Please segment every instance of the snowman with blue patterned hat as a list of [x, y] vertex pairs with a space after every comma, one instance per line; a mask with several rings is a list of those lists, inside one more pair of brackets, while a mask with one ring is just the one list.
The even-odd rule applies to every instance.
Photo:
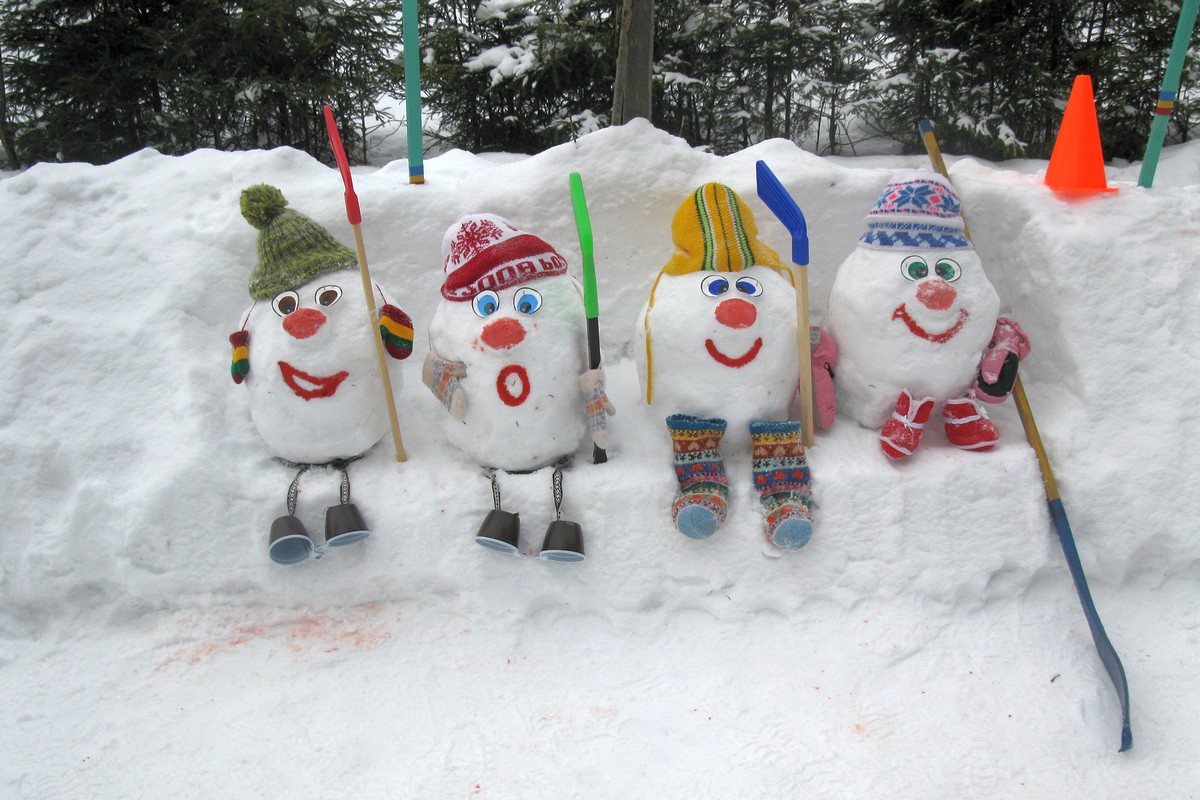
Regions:
[[826, 311], [826, 325], [838, 342], [840, 358], [837, 386], [837, 408], [867, 427], [880, 429], [880, 448], [893, 461], [910, 457], [920, 443], [926, 423], [940, 409], [948, 441], [963, 450], [989, 450], [999, 441], [999, 430], [988, 417], [983, 404], [1001, 402], [1013, 391], [1018, 361], [1030, 352], [1028, 339], [1016, 321], [999, 316], [1000, 300], [965, 229], [959, 198], [947, 180], [935, 172], [913, 171], [900, 174], [885, 187], [866, 219], [867, 230], [835, 274]]

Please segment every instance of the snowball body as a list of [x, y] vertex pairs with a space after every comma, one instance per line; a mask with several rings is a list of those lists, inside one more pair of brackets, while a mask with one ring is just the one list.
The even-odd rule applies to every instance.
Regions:
[[[389, 426], [373, 337], [378, 335], [378, 327], [369, 325], [358, 272], [340, 269], [318, 277], [294, 290], [296, 307], [289, 315], [279, 316], [271, 300], [256, 302], [247, 319], [251, 369], [245, 381], [249, 394], [251, 419], [273, 454], [295, 463], [320, 463], [360, 455], [384, 437]], [[393, 391], [400, 392], [401, 380], [397, 363], [388, 358]], [[341, 296], [332, 304], [324, 305], [319, 298], [327, 300], [336, 293]]]
[[[439, 358], [463, 364], [467, 373], [459, 381], [467, 402], [463, 421], [443, 414], [443, 427], [450, 442], [479, 464], [512, 471], [531, 470], [550, 465], [577, 449], [586, 432], [585, 402], [578, 380], [587, 367], [582, 293], [578, 283], [566, 274], [539, 278], [497, 292], [497, 311], [482, 319], [473, 309], [474, 301], [441, 300], [429, 328], [431, 349]], [[541, 304], [532, 314], [519, 311], [520, 301], [529, 289], [538, 292]]]
[[[798, 386], [799, 374], [796, 334], [795, 292], [787, 275], [768, 267], [752, 266], [736, 272], [697, 271], [676, 275], [663, 273], [654, 290], [652, 306], [649, 301], [638, 316], [635, 355], [644, 398], [650, 377], [650, 409], [664, 417], [677, 413], [728, 420], [725, 442], [749, 442], [748, 424], [755, 420], [786, 420]], [[715, 275], [728, 279], [729, 290], [715, 297], [704, 292], [704, 281]], [[753, 296], [737, 290], [738, 280], [750, 277], [761, 286], [761, 294]], [[650, 339], [649, 374], [646, 343], [648, 330]]]
[[[849, 415], [868, 428], [881, 428], [893, 411], [901, 391], [906, 389], [916, 398], [933, 397], [938, 405], [963, 393], [972, 385], [983, 351], [990, 341], [999, 311], [999, 295], [985, 275], [979, 257], [973, 249], [879, 250], [858, 246], [839, 267], [831, 288], [824, 324], [838, 344], [839, 358], [835, 380], [838, 413]], [[928, 264], [928, 276], [916, 281], [906, 276], [906, 259], [918, 257]], [[936, 275], [936, 263], [945, 258], [961, 267], [961, 275], [949, 282]]]

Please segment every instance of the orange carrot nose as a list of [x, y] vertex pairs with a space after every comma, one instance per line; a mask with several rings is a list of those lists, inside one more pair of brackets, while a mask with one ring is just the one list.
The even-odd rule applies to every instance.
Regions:
[[309, 338], [318, 332], [321, 327], [327, 322], [327, 317], [321, 311], [310, 308], [301, 308], [283, 318], [283, 327], [293, 337], [299, 339]]
[[951, 307], [957, 296], [956, 290], [946, 281], [940, 278], [935, 278], [923, 282], [919, 285], [916, 294], [917, 300], [931, 310], [945, 310]]
[[511, 318], [502, 318], [487, 324], [483, 329], [481, 337], [484, 343], [492, 349], [505, 349], [513, 347], [523, 341], [526, 335], [526, 331], [518, 320]]
[[737, 298], [730, 298], [719, 303], [715, 310], [715, 315], [718, 322], [730, 328], [739, 329], [749, 327], [755, 323], [757, 316], [756, 307], [748, 301]]

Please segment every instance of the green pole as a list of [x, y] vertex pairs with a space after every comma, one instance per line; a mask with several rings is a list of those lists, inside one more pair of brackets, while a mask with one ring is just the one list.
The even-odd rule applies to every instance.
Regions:
[[1183, 66], [1200, 4], [1200, 0], [1184, 0], [1182, 6], [1156, 108], [1138, 182], [1139, 186], [1149, 189], [1152, 185], [1167, 127], [1177, 96]]
[[409, 182], [413, 184], [424, 184], [420, 80], [420, 54], [417, 0], [403, 0], [402, 8], [403, 18], [403, 37], [405, 72], [406, 111], [407, 129], [407, 151], [409, 166]]

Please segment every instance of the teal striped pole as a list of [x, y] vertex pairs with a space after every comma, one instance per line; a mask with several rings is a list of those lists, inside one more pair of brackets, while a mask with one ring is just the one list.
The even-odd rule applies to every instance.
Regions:
[[1152, 185], [1168, 124], [1177, 96], [1184, 62], [1200, 5], [1200, 0], [1184, 0], [1181, 9], [1154, 117], [1138, 182], [1139, 186], [1149, 189]]
[[409, 167], [409, 183], [414, 184], [424, 184], [420, 81], [420, 56], [418, 14], [418, 0], [403, 0], [402, 8], [403, 18], [403, 38], [405, 73], [407, 151]]

